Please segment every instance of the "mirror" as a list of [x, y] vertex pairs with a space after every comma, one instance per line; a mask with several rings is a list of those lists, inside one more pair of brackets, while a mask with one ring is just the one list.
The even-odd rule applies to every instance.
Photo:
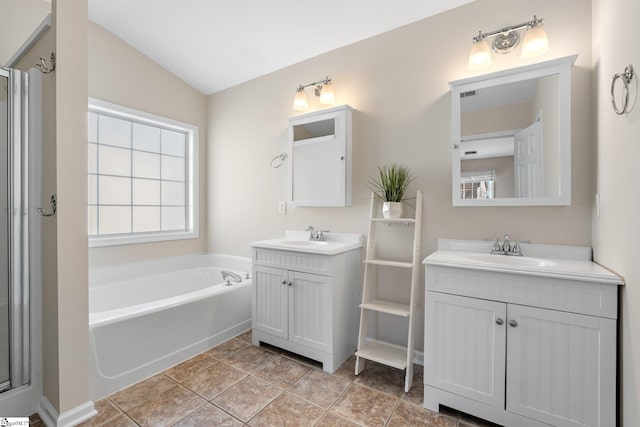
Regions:
[[571, 67], [577, 56], [572, 56], [449, 83], [452, 95], [452, 131], [453, 143], [452, 166], [452, 196], [453, 206], [546, 206], [571, 204], [570, 181], [571, 176], [570, 147], [571, 143], [570, 80]]

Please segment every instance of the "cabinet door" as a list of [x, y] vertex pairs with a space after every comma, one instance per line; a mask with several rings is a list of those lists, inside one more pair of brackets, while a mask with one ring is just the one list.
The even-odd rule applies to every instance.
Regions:
[[288, 319], [287, 315], [288, 305], [288, 274], [286, 270], [271, 268], [257, 265], [255, 269], [254, 284], [255, 282], [255, 317], [253, 320], [253, 327], [260, 330], [285, 339], [288, 337]]
[[426, 292], [425, 344], [425, 383], [432, 386], [481, 402], [503, 409], [505, 400], [505, 370], [506, 304], [497, 302], [451, 295], [434, 292]]
[[331, 351], [330, 339], [331, 333], [332, 311], [330, 293], [331, 281], [329, 277], [297, 272], [290, 272], [289, 278], [292, 284], [289, 297], [289, 340], [306, 346], [325, 351]]
[[342, 106], [330, 110], [311, 113], [290, 118], [289, 141], [290, 157], [289, 161], [289, 191], [291, 203], [296, 206], [333, 206], [338, 207], [351, 205], [351, 108], [347, 106]]
[[560, 427], [595, 426], [615, 426], [615, 377], [616, 327], [615, 320], [509, 304], [507, 309], [509, 322], [507, 342], [507, 410]]

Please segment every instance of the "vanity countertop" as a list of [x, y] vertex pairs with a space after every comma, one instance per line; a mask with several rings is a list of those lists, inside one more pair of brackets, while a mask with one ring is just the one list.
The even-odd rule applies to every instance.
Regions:
[[618, 276], [599, 265], [591, 261], [591, 249], [586, 247], [528, 244], [521, 244], [523, 256], [491, 255], [491, 242], [438, 239], [438, 250], [424, 259], [423, 264], [450, 267], [545, 277], [593, 282], [615, 285], [624, 285], [624, 281]]
[[363, 247], [363, 238], [361, 234], [338, 233], [325, 232], [324, 235], [325, 240], [320, 241], [316, 240], [309, 240], [309, 232], [305, 231], [290, 230], [286, 230], [284, 238], [283, 237], [252, 242], [249, 246], [260, 248], [273, 249], [300, 252], [327, 255], [336, 255], [348, 251]]

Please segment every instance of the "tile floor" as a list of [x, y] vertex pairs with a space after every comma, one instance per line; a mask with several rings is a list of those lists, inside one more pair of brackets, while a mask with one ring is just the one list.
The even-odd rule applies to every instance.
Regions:
[[[331, 426], [392, 426], [485, 427], [494, 425], [451, 410], [438, 414], [422, 408], [423, 386], [422, 368], [417, 366], [413, 387], [409, 394], [403, 392], [404, 377], [402, 372], [370, 361], [359, 376], [354, 376], [354, 358], [349, 359], [335, 374], [324, 373], [318, 363], [270, 346], [256, 347], [251, 345], [251, 331], [239, 336], [148, 379], [116, 393], [96, 403], [99, 414], [81, 425], [118, 427], [141, 426]], [[33, 425], [43, 426], [36, 416]]]

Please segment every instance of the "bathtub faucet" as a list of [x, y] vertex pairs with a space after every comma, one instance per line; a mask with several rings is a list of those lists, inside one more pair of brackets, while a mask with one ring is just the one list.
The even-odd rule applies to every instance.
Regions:
[[242, 282], [242, 277], [239, 275], [231, 271], [225, 270], [221, 270], [221, 272], [223, 280], [229, 284], [230, 284], [232, 280], [233, 282], [238, 283]]

